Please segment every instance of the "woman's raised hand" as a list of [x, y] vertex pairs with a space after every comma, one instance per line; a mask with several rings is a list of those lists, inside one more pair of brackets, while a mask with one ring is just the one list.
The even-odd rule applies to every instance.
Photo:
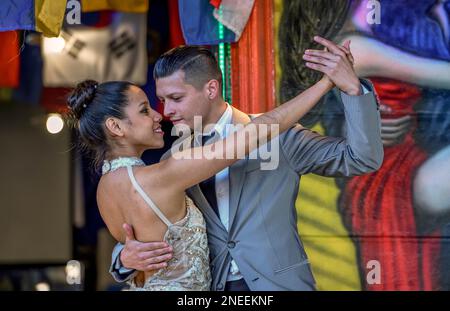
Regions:
[[353, 67], [354, 61], [350, 48], [350, 41], [346, 41], [343, 46], [339, 46], [332, 42], [319, 36], [315, 36], [314, 40], [324, 46], [326, 50], [306, 50], [303, 56], [304, 60], [306, 60], [306, 66], [314, 70], [324, 73], [328, 79], [344, 92], [350, 95], [361, 95], [361, 87], [360, 82]]

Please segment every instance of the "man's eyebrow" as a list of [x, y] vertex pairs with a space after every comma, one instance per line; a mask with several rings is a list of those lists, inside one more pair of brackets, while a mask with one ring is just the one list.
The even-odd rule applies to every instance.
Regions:
[[184, 92], [174, 92], [169, 94], [168, 94], [164, 96], [156, 94], [159, 99], [161, 99], [165, 97], [172, 97], [177, 96], [184, 95]]
[[140, 103], [139, 106], [142, 106], [148, 104], [148, 101], [144, 101]]

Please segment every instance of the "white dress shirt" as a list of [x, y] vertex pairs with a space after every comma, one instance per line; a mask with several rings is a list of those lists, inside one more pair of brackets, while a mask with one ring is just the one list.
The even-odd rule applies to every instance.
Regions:
[[[229, 168], [227, 167], [215, 175], [215, 190], [220, 220], [226, 229], [229, 230]], [[231, 106], [227, 102], [227, 107], [225, 111], [221, 117], [215, 125], [213, 129], [220, 137], [222, 139], [227, 137], [232, 131], [232, 127], [226, 125], [232, 124], [232, 110]], [[234, 281], [243, 278], [235, 261], [232, 260], [229, 273], [226, 281]], [[204, 134], [209, 136], [212, 132], [208, 133]]]

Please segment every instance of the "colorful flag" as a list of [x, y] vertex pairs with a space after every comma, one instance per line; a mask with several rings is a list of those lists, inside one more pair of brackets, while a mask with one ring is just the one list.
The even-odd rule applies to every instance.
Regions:
[[51, 37], [58, 36], [60, 30], [64, 19], [66, 7], [66, 0], [50, 1], [52, 0], [2, 0], [0, 3], [0, 31], [17, 30], [34, 30], [42, 33], [46, 36]]
[[149, 0], [125, 0], [127, 1], [121, 0], [81, 0], [82, 6], [82, 12], [88, 12], [104, 10], [112, 10], [125, 12], [132, 13], [147, 13], [149, 5]]
[[69, 87], [74, 86], [81, 80], [92, 79], [102, 82], [114, 80], [127, 80], [142, 85], [146, 83], [147, 71], [146, 32], [146, 14], [126, 13], [114, 12], [111, 18], [111, 24], [107, 27], [99, 28], [84, 26], [64, 27], [59, 38], [44, 38], [42, 46], [44, 61], [44, 86], [57, 87]]
[[66, 0], [50, 1], [52, 0], [35, 0], [35, 15], [36, 31], [41, 32], [46, 36], [50, 37], [54, 37], [59, 35], [63, 22], [65, 14], [66, 8]]
[[104, 10], [106, 11], [90, 12], [83, 12], [81, 15], [81, 24], [85, 26], [90, 26], [100, 28], [105, 27], [110, 25], [112, 19], [111, 17], [113, 12], [112, 11]]
[[0, 31], [19, 30], [35, 30], [34, 1], [30, 0], [4, 0], [0, 2]]
[[184, 38], [187, 44], [192, 45], [213, 45], [221, 43], [231, 43], [236, 41], [236, 35], [231, 31], [225, 27], [219, 27], [220, 23], [213, 16], [214, 7], [206, 0], [178, 0], [180, 20]]
[[236, 34], [236, 41], [238, 41], [247, 23], [253, 8], [254, 0], [221, 0], [219, 8], [214, 9], [214, 17], [225, 26]]

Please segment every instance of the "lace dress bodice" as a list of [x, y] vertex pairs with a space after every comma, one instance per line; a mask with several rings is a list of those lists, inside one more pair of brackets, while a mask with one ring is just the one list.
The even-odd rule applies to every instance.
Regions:
[[163, 240], [173, 247], [173, 256], [164, 269], [161, 269], [147, 279], [142, 287], [137, 286], [134, 281], [130, 281], [130, 290], [139, 291], [195, 291], [210, 290], [211, 280], [211, 275], [209, 265], [209, 251], [207, 238], [205, 221], [202, 214], [191, 199], [187, 195], [185, 198], [187, 211], [184, 218], [172, 224], [145, 193], [135, 179], [132, 171], [131, 166], [127, 167], [129, 175], [134, 187], [152, 209], [168, 227]]

